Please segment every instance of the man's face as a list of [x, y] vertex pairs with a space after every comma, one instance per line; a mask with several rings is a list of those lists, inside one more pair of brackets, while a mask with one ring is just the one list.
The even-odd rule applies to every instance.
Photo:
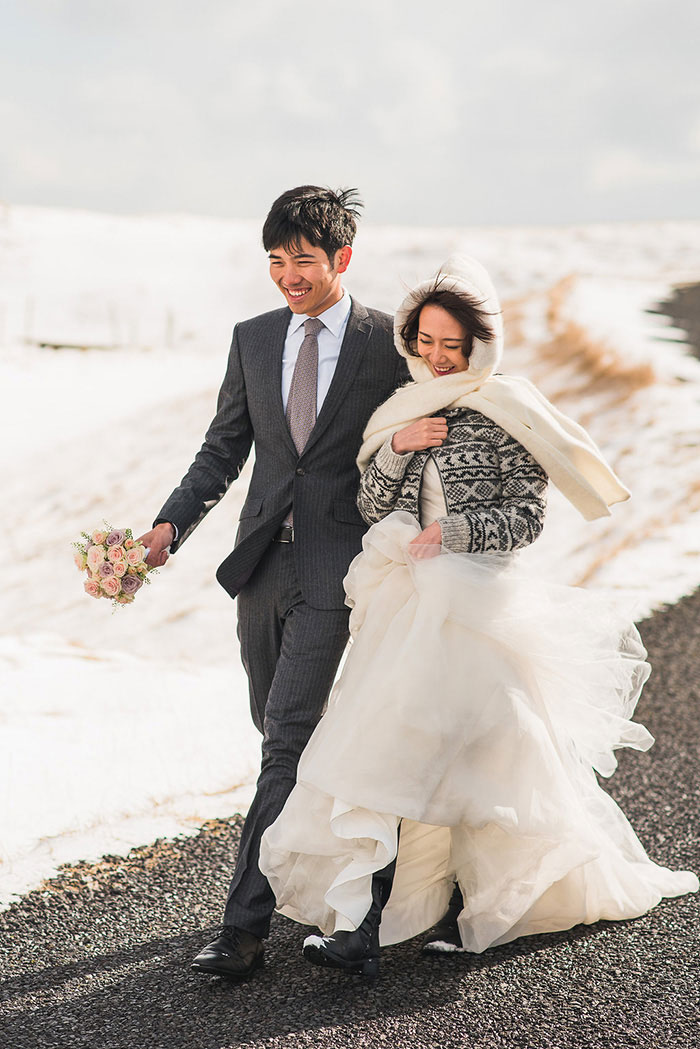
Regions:
[[269, 265], [271, 277], [282, 293], [293, 313], [318, 316], [340, 299], [343, 293], [341, 275], [347, 268], [352, 252], [350, 246], [345, 246], [337, 252], [332, 266], [323, 248], [313, 246], [303, 237], [297, 247], [290, 246], [288, 250], [282, 247], [273, 248], [269, 254]]

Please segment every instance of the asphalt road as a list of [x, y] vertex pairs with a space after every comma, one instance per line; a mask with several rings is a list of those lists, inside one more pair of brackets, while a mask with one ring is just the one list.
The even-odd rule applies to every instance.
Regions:
[[[697, 896], [665, 901], [650, 914], [630, 922], [579, 926], [569, 932], [532, 937], [474, 956], [421, 958], [415, 941], [384, 950], [382, 974], [375, 988], [305, 963], [300, 952], [305, 929], [276, 916], [264, 968], [250, 983], [236, 986], [189, 972], [189, 962], [217, 923], [236, 849], [240, 819], [209, 824], [195, 837], [136, 849], [127, 859], [107, 858], [99, 864], [68, 868], [61, 877], [26, 896], [0, 918], [0, 1049], [222, 1049], [235, 1046], [472, 1047], [539, 1049], [642, 1047], [690, 1049], [700, 1045], [700, 900]], [[700, 591], [641, 625], [654, 670], [637, 712], [658, 739], [649, 754], [621, 753], [620, 769], [608, 784], [654, 859], [669, 866], [700, 871]]]

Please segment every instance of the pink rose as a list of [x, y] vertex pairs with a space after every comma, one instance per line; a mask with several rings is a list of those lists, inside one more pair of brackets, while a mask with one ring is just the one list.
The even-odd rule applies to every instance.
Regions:
[[119, 578], [123, 577], [127, 571], [127, 565], [125, 561], [118, 561], [113, 564], [113, 573]]
[[132, 539], [134, 538], [130, 538], [125, 540], [124, 545], [125, 549], [129, 550], [130, 549], [135, 545], [135, 540]]
[[138, 545], [126, 550], [126, 560], [129, 565], [134, 566], [138, 565], [144, 559], [145, 551], [145, 547]]
[[78, 568], [78, 569], [82, 571], [86, 569], [87, 565], [87, 555], [83, 551], [77, 550], [74, 555], [74, 562]]
[[121, 586], [120, 581], [115, 575], [101, 578], [100, 585], [106, 596], [111, 597], [115, 597], [120, 592]]
[[144, 582], [136, 575], [128, 574], [121, 579], [121, 587], [123, 592], [128, 595], [133, 595], [140, 589]]
[[117, 545], [108, 547], [107, 556], [112, 563], [119, 561], [125, 560], [125, 555], [126, 553], [124, 549], [121, 545]]
[[127, 604], [133, 602], [135, 596], [131, 596], [121, 593], [114, 599], [120, 604]]
[[107, 577], [112, 576], [115, 574], [113, 566], [109, 561], [104, 561], [99, 565], [98, 572], [101, 577]]
[[95, 580], [91, 578], [84, 583], [84, 589], [87, 594], [95, 598], [101, 598], [102, 594], [99, 583]]
[[126, 537], [126, 531], [117, 528], [108, 534], [105, 541], [108, 547], [121, 546]]
[[104, 544], [107, 537], [107, 533], [103, 531], [94, 531], [92, 534], [92, 542], [97, 545]]
[[86, 561], [88, 566], [92, 572], [96, 572], [98, 570], [99, 566], [104, 560], [104, 552], [101, 546], [91, 546], [87, 553]]

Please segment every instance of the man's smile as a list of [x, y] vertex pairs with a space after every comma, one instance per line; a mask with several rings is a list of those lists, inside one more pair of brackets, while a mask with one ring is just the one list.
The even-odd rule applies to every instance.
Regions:
[[307, 294], [310, 289], [309, 287], [297, 289], [293, 289], [289, 288], [283, 286], [283, 290], [288, 297], [292, 299], [297, 300]]

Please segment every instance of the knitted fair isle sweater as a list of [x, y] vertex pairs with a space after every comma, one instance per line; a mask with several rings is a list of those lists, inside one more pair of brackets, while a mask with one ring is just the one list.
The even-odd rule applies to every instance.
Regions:
[[456, 408], [439, 413], [447, 420], [448, 435], [442, 446], [402, 455], [393, 452], [390, 439], [386, 441], [362, 476], [358, 496], [358, 507], [367, 524], [376, 523], [394, 510], [405, 510], [419, 520], [419, 496], [423, 470], [429, 455], [434, 459], [441, 478], [447, 510], [446, 516], [438, 518], [442, 533], [442, 545], [451, 551], [477, 553], [512, 551], [526, 546], [535, 540], [542, 530], [546, 503], [547, 475], [527, 450], [496, 423], [474, 409]]

